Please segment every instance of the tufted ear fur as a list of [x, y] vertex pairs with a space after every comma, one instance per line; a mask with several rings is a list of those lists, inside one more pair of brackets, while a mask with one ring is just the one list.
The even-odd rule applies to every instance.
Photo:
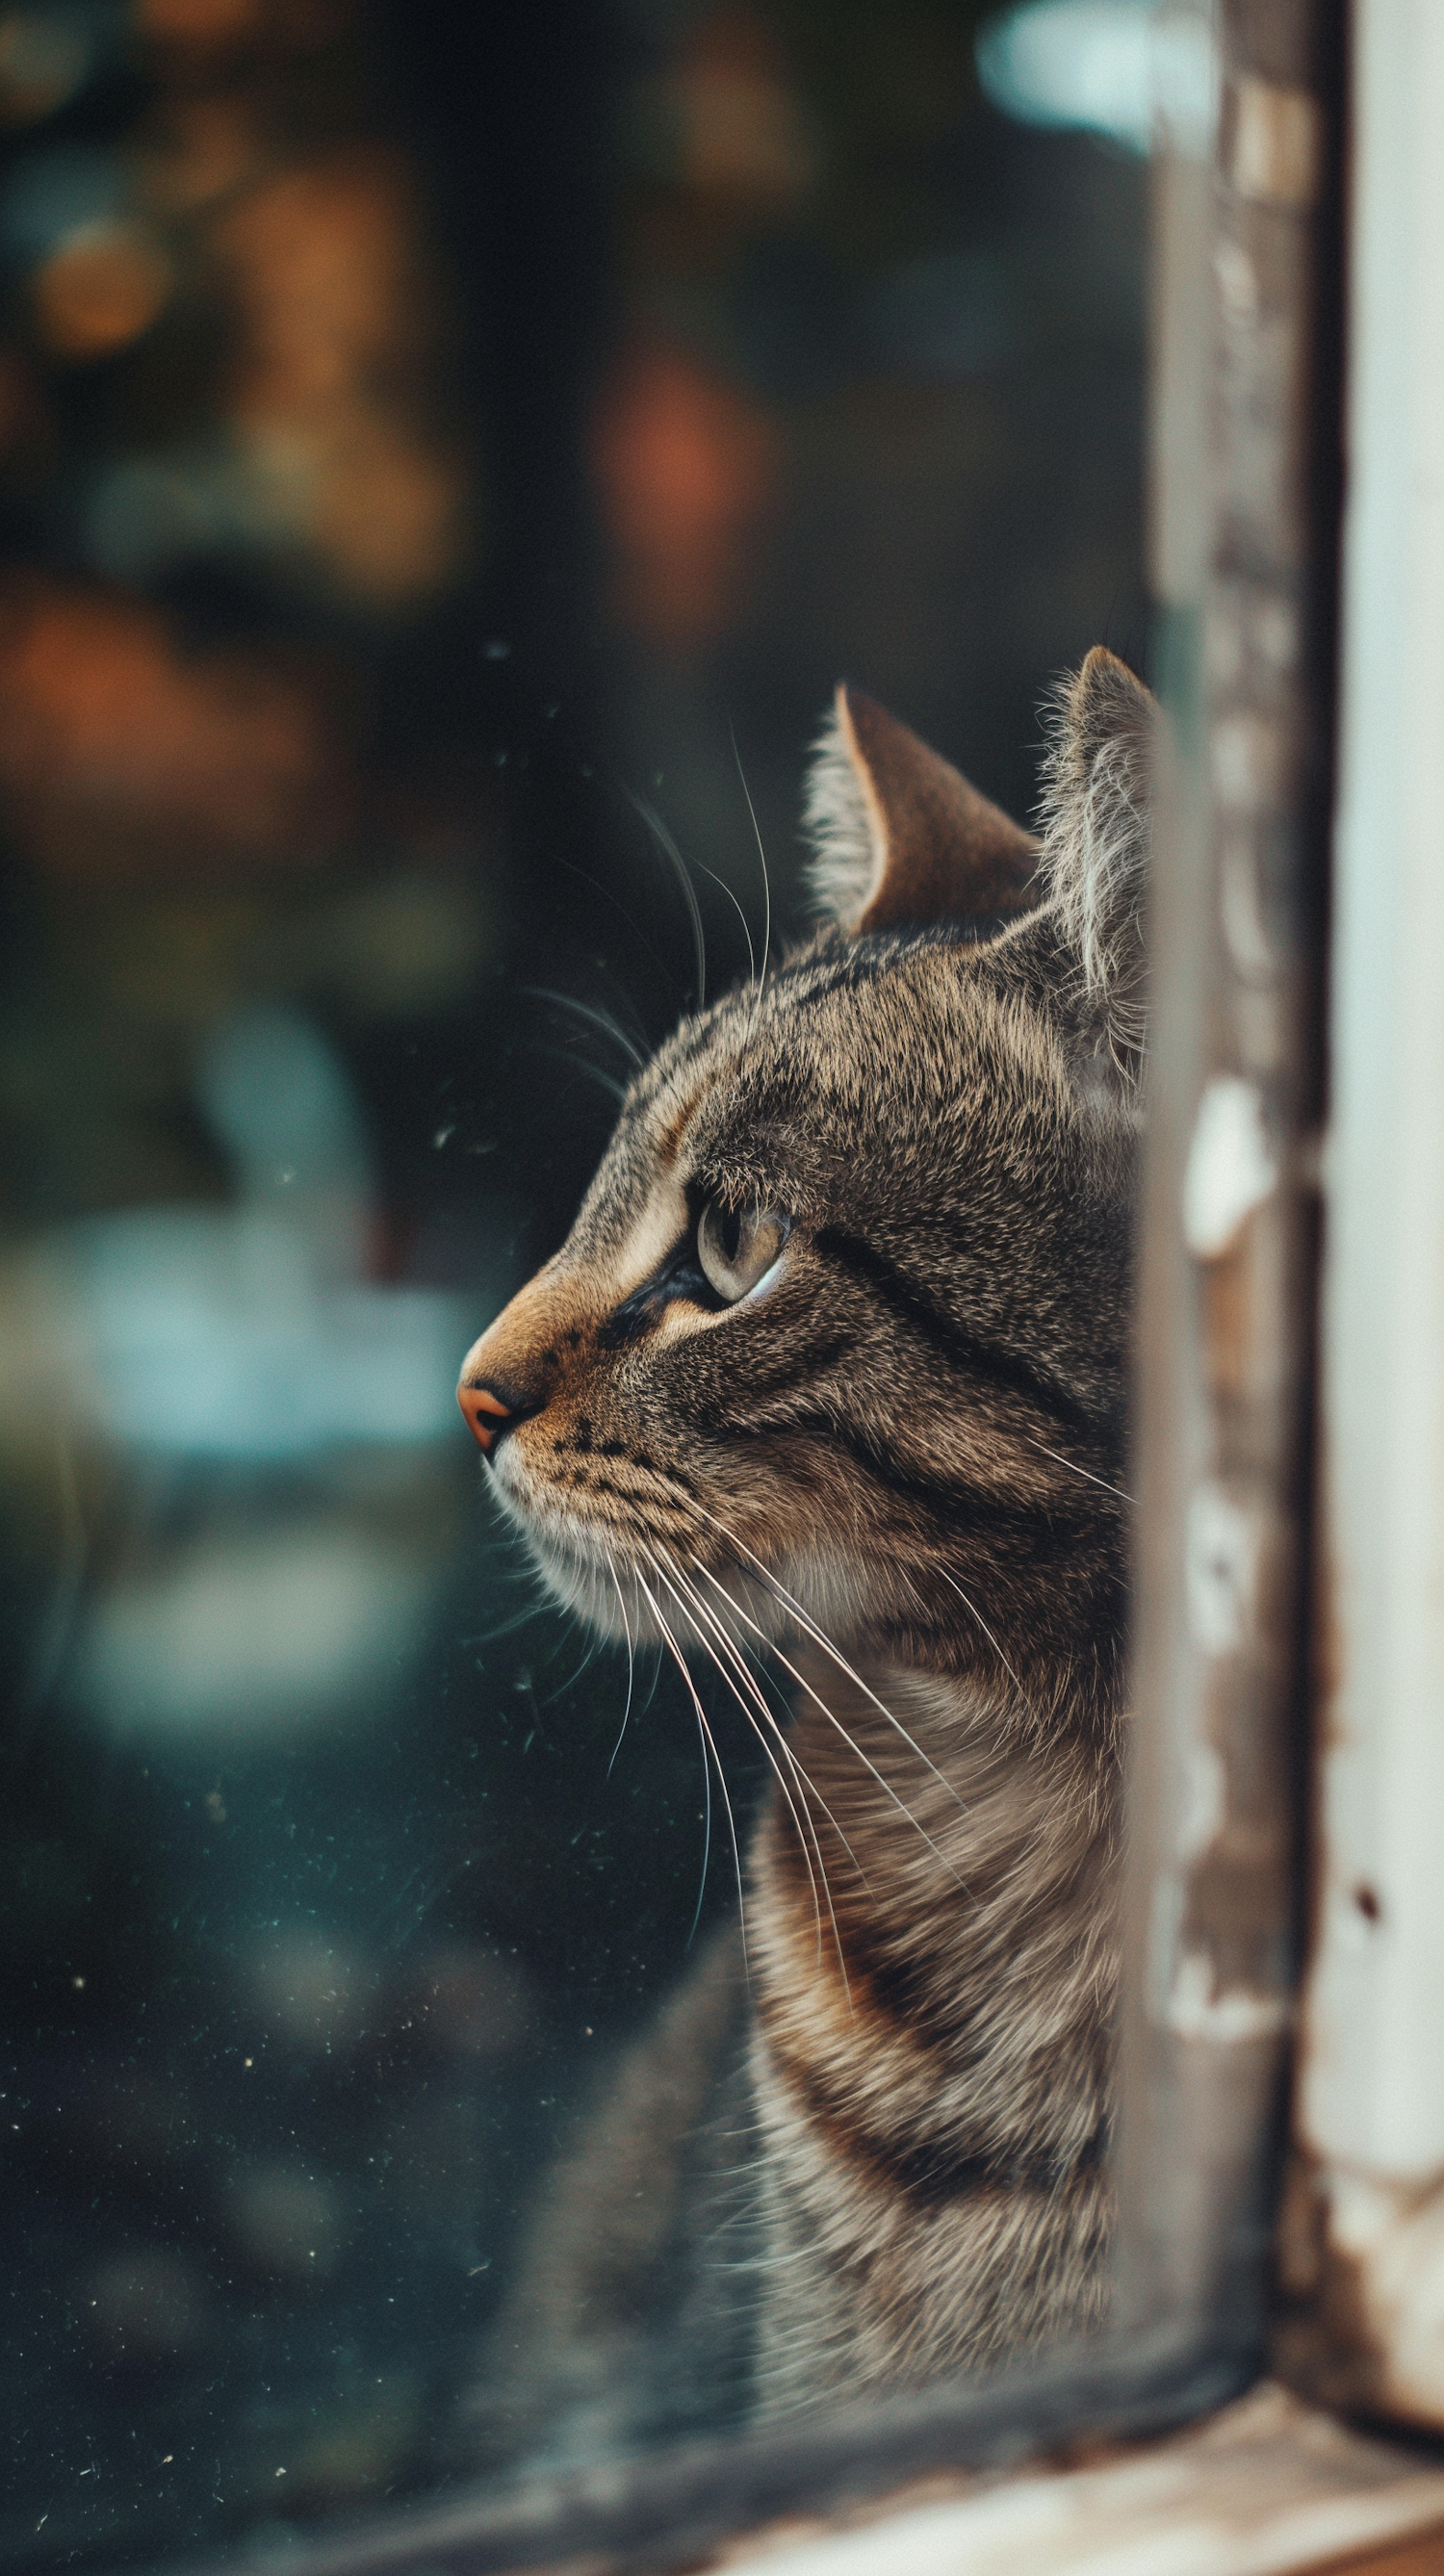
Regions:
[[863, 693], [842, 684], [816, 753], [807, 791], [805, 818], [813, 849], [812, 882], [819, 910], [853, 933], [960, 918], [990, 927], [1039, 901], [1040, 887], [1028, 885], [1038, 864], [1039, 844], [900, 722]]
[[1044, 835], [1039, 875], [1059, 937], [1074, 963], [1081, 998], [1101, 1049], [1123, 1080], [1132, 1082], [1141, 1064], [1145, 1036], [1144, 913], [1151, 814], [1151, 783], [1157, 703], [1143, 683], [1113, 653], [1096, 646], [1056, 697], [1040, 809]]

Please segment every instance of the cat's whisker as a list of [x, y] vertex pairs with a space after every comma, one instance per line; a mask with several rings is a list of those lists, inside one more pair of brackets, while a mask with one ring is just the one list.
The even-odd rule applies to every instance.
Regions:
[[[711, 1764], [708, 1757], [710, 1737], [696, 1693], [691, 1691], [702, 1756], [704, 1788], [704, 1845], [697, 1897], [685, 1945], [689, 1949], [696, 1933], [705, 1896], [710, 1857], [712, 1826]], [[690, 1690], [690, 1677], [675, 1642], [668, 1636], [667, 1642]], [[667, 1632], [655, 1604], [651, 1604], [654, 1616], [665, 1637]], [[741, 1889], [739, 1868], [739, 1910], [741, 1906]]]
[[628, 1669], [627, 1690], [621, 1726], [607, 1768], [607, 1778], [610, 1779], [626, 1733], [630, 1717], [635, 1679], [635, 1655], [631, 1627], [621, 1586], [611, 1554], [607, 1550], [607, 1566], [617, 1598], [627, 1646]]
[[[850, 1752], [859, 1760], [894, 1806], [964, 1893], [969, 1893], [966, 1884], [921, 1823], [827, 1703], [792, 1662], [738, 1604], [731, 1603], [737, 1615], [743, 1619], [843, 1739]], [[697, 1560], [699, 1572], [731, 1601], [715, 1577]], [[963, 1813], [967, 1813], [965, 1804], [944, 1778], [943, 1782]], [[904, 1729], [898, 1728], [911, 1749], [926, 1761]]]
[[[749, 983], [755, 985], [758, 981], [755, 948], [746, 913], [734, 890], [722, 876], [698, 859], [691, 864], [712, 882], [731, 904], [739, 919], [749, 957]], [[651, 806], [633, 796], [632, 801], [676, 869], [687, 881], [690, 896], [690, 872], [674, 839]], [[703, 1008], [700, 987], [698, 1009]], [[699, 912], [697, 926], [699, 938], [701, 929]]]
[[567, 1680], [550, 1693], [541, 1706], [549, 1708], [573, 1688], [589, 1668], [596, 1655], [599, 1639], [593, 1638], [581, 1662], [569, 1676]]
[[760, 1006], [768, 969], [770, 950], [771, 910], [770, 877], [754, 803], [744, 770], [734, 728], [729, 724], [733, 754], [751, 820], [761, 868], [764, 894], [764, 938], [760, 971], [755, 974], [756, 1007], [753, 1016], [753, 1029], [756, 1024], [756, 1011]]
[[624, 791], [672, 869], [684, 897], [692, 932], [696, 972], [696, 1010], [700, 1012], [705, 1006], [706, 972], [705, 933], [700, 909], [688, 869], [674, 838], [650, 803], [629, 788]]
[[1030, 1446], [1070, 1473], [1112, 1495], [1134, 1508], [1138, 1508], [1136, 1499], [1122, 1488], [1079, 1466], [1075, 1462], [1025, 1432], [1020, 1437]]
[[1031, 1709], [1028, 1697], [1020, 1678], [977, 1606], [963, 1587], [943, 1566], [939, 1565], [937, 1570], [963, 1603], [1017, 1689], [1025, 1706], [1030, 1708], [1030, 1714], [1037, 1714]]
[[486, 1631], [463, 1636], [458, 1641], [464, 1649], [492, 1645], [518, 1632], [553, 1606], [544, 1591], [538, 1600], [509, 1619]]
[[746, 944], [749, 961], [749, 982], [756, 983], [757, 977], [755, 949], [746, 913], [734, 890], [720, 875], [699, 860], [695, 864], [731, 903], [738, 917]]
[[[775, 1645], [771, 1650], [791, 1677], [832, 1725], [855, 1758], [859, 1760], [903, 1818], [963, 1893], [970, 1894], [967, 1884], [904, 1799], [899, 1795], [842, 1722], [800, 1671]], [[956, 1799], [960, 1809], [965, 1812], [963, 1800]]]
[[[745, 1660], [743, 1648], [716, 1613], [708, 1611], [695, 1589], [677, 1569], [698, 1615], [705, 1616], [724, 1647], [743, 1684], [762, 1711], [765, 1721], [775, 1734], [792, 1771], [807, 1796], [814, 1800], [832, 1829], [868, 1894], [873, 1893], [858, 1858], [836, 1817], [797, 1756]], [[698, 1558], [693, 1563], [719, 1593], [726, 1609], [740, 1616], [737, 1606]]]
[[644, 1721], [650, 1714], [655, 1701], [663, 1670], [667, 1659], [665, 1649], [659, 1642], [653, 1655], [652, 1674], [646, 1697], [639, 1713], [639, 1718]]
[[798, 1625], [876, 1709], [965, 1814], [967, 1806], [948, 1779], [818, 1625], [768, 1566], [714, 1515], [699, 1503], [695, 1507], [707, 1518], [729, 1544], [746, 1557]]
[[[704, 1744], [710, 1750], [724, 1804], [734, 1856], [744, 1971], [747, 1967], [746, 1913], [739, 1844], [729, 1792], [717, 1748], [684, 1656], [644, 1577], [634, 1570], [634, 1578], [679, 1669], [691, 1699]], [[710, 1849], [710, 1779], [707, 1796], [707, 1831], [702, 1883], [688, 1939], [688, 1946], [695, 1935], [705, 1889], [706, 1859]]]
[[[797, 1759], [762, 1692], [740, 1656], [735, 1643], [678, 1567], [673, 1588], [695, 1621], [704, 1620], [721, 1643], [742, 1684], [776, 1739], [793, 1775], [810, 1828], [810, 1843], [781, 1771], [738, 1684], [703, 1637], [698, 1639], [752, 1726], [794, 1820], [812, 1884], [817, 1923], [819, 1959], [822, 1945], [822, 1926], [817, 1894], [818, 1877], [826, 1903], [850, 2014], [853, 2010], [850, 1980], [820, 1839], [808, 1799], [815, 1799], [866, 1887], [866, 1881], [850, 1845], [828, 1806]], [[816, 1854], [817, 1876], [813, 1875], [812, 1853]]]
[[697, 1714], [704, 1777], [704, 1846], [697, 1895], [685, 1945], [689, 1950], [696, 1934], [705, 1897], [710, 1859], [712, 1823], [711, 1767], [708, 1757], [707, 1733], [699, 1710]]
[[620, 1026], [613, 1014], [550, 988], [524, 987], [526, 998], [535, 998], [572, 1013], [589, 1023], [614, 1043], [637, 1071], [644, 1070], [646, 1059], [642, 1051]]
[[[823, 1939], [821, 1906], [811, 1852], [802, 1822], [788, 1788], [786, 1780], [755, 1724], [755, 1720], [751, 1720], [782, 1795], [791, 1813], [808, 1871], [816, 1920], [818, 1957], [820, 1961]], [[684, 1612], [691, 1618], [695, 1629], [701, 1607], [700, 1601], [694, 1608], [683, 1590], [669, 1577], [659, 1561], [654, 1558], [653, 1562], [659, 1576]], [[750, 1715], [727, 1671], [702, 1634], [698, 1631], [698, 1641], [745, 1715]], [[831, 1912], [831, 1900], [829, 1895], [829, 1912]], [[820, 1864], [821, 1854], [819, 1849], [818, 1858]], [[826, 1882], [824, 1867], [824, 1887]]]
[[626, 1100], [626, 1086], [588, 1060], [570, 1054], [559, 1048], [537, 1046], [532, 1051], [582, 1072], [608, 1094], [619, 1106]]

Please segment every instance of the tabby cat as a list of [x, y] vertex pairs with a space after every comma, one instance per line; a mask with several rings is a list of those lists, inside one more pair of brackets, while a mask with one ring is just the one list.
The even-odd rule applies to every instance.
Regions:
[[[764, 2421], [839, 2393], [972, 2372], [1098, 2322], [1106, 2298], [1110, 2020], [1117, 1962], [1113, 1880], [1128, 1552], [1125, 1471], [1151, 697], [1100, 648], [1058, 697], [1039, 842], [875, 704], [842, 688], [809, 785], [816, 889], [827, 925], [772, 973], [686, 1021], [637, 1079], [569, 1239], [469, 1352], [458, 1393], [497, 1490], [559, 1597], [604, 1634], [712, 1659], [755, 1715], [775, 1776], [744, 1861], [745, 1919], [700, 1963], [618, 2075], [551, 2184], [489, 2367], [492, 2438], [574, 2451], [714, 2420], [724, 2400]], [[765, 1645], [792, 1692], [786, 1729], [771, 1719], [750, 1658]]]

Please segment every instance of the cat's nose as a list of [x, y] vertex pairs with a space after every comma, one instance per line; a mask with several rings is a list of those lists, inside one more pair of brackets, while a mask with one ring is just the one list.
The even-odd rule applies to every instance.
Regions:
[[471, 1346], [462, 1363], [457, 1398], [462, 1415], [484, 1455], [494, 1455], [502, 1440], [523, 1422], [545, 1411], [557, 1388], [562, 1346], [574, 1348], [581, 1343], [574, 1295], [543, 1274], [520, 1291]]
[[516, 1300], [469, 1349], [462, 1366], [456, 1397], [465, 1422], [484, 1454], [491, 1454], [504, 1436], [545, 1407], [545, 1386], [534, 1382], [541, 1373], [529, 1361], [531, 1337], [514, 1330], [514, 1311], [521, 1301]]
[[463, 1418], [482, 1451], [488, 1453], [506, 1428], [512, 1427], [517, 1417], [517, 1409], [507, 1404], [488, 1386], [467, 1383], [464, 1377], [457, 1389], [457, 1399]]

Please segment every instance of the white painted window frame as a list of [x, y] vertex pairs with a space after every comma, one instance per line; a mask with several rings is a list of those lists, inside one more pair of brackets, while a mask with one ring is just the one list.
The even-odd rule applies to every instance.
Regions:
[[1375, 2402], [1430, 2425], [1444, 2424], [1444, 1113], [1444, 9], [1437, 0], [1354, 0], [1351, 241], [1340, 706], [1323, 1294], [1319, 1687], [1320, 1818], [1317, 1932], [1303, 2025], [1297, 2122], [1324, 2208], [1326, 2276], [1353, 2289], [1358, 2370]]

